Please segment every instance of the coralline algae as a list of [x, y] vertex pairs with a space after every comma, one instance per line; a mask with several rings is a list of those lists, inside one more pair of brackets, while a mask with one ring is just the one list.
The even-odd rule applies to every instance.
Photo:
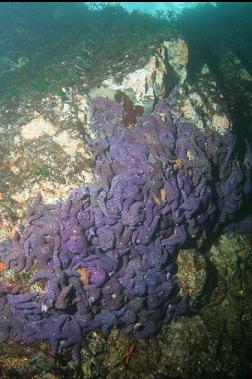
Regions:
[[73, 347], [78, 360], [85, 335], [91, 330], [100, 329], [107, 334], [115, 325], [138, 338], [152, 337], [162, 326], [190, 311], [188, 297], [179, 296], [179, 284], [175, 275], [177, 249], [194, 246], [201, 247], [208, 238], [218, 232], [247, 232], [252, 229], [252, 221], [250, 217], [243, 218], [243, 211], [252, 194], [252, 151], [247, 141], [238, 141], [237, 136], [230, 130], [223, 136], [213, 131], [202, 132], [193, 125], [184, 121], [165, 100], [159, 100], [152, 114], [144, 118], [140, 117], [135, 108], [126, 107], [121, 95], [117, 102], [97, 96], [92, 105], [92, 125], [98, 136], [96, 140], [87, 140], [95, 156], [97, 183], [80, 187], [71, 193], [67, 201], [45, 206], [39, 193], [26, 217], [28, 225], [20, 232], [16, 232], [13, 238], [0, 244], [0, 257], [7, 269], [12, 269], [18, 272], [39, 266], [39, 271], [32, 276], [31, 284], [43, 279], [47, 284], [42, 292], [23, 293], [19, 286], [13, 287], [2, 281], [0, 285], [0, 342], [10, 338], [27, 343], [46, 340], [50, 342], [53, 354], [69, 346]]

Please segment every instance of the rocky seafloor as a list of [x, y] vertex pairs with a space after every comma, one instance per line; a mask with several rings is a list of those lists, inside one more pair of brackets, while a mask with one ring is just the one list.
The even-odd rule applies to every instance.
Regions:
[[[171, 88], [178, 85], [173, 105], [185, 119], [193, 123], [203, 132], [209, 127], [221, 135], [233, 127], [238, 130], [237, 122], [231, 115], [235, 112], [228, 107], [235, 104], [235, 99], [230, 103], [226, 93], [228, 86], [236, 79], [236, 87], [247, 100], [250, 96], [249, 87], [250, 80], [248, 66], [242, 66], [242, 60], [238, 53], [228, 45], [225, 53], [221, 56], [224, 61], [226, 56], [230, 67], [224, 64], [220, 66], [225, 81], [220, 81], [206, 58], [192, 78], [190, 74], [190, 59], [194, 58], [190, 41], [177, 32], [171, 36], [164, 35], [161, 42], [151, 40], [145, 57], [139, 48], [137, 66], [126, 54], [122, 61], [129, 66], [126, 72], [122, 72], [116, 67], [110, 72], [100, 71], [99, 84], [83, 85], [88, 78], [88, 73], [80, 72], [75, 83], [59, 86], [51, 92], [41, 79], [31, 93], [26, 81], [18, 87], [21, 94], [13, 94], [11, 98], [2, 97], [0, 114], [1, 120], [1, 175], [0, 179], [1, 239], [6, 239], [23, 223], [26, 210], [31, 205], [36, 193], [40, 191], [46, 203], [53, 203], [60, 198], [65, 200], [70, 191], [81, 185], [94, 183], [95, 160], [89, 146], [83, 142], [86, 136], [94, 138], [90, 124], [90, 102], [97, 94], [113, 98], [117, 90], [126, 92], [134, 102], [145, 107], [146, 113], [151, 110], [157, 98], [168, 96]], [[77, 366], [72, 360], [71, 348], [52, 358], [49, 344], [45, 343], [27, 345], [22, 342], [8, 341], [1, 345], [0, 369], [2, 378], [30, 377], [39, 378], [87, 377], [92, 378], [125, 378], [146, 377], [151, 378], [248, 377], [251, 367], [251, 255], [251, 236], [223, 235], [204, 248], [189, 248], [179, 251], [177, 259], [177, 276], [179, 280], [181, 296], [189, 293], [192, 305], [196, 310], [196, 314], [173, 321], [159, 332], [154, 341], [136, 340], [115, 327], [106, 338], [98, 331], [91, 331], [87, 336], [87, 348], [81, 351], [82, 362]], [[18, 273], [11, 269], [1, 269], [1, 282], [7, 282], [11, 285], [20, 284], [25, 292], [30, 288], [33, 270]], [[77, 69], [67, 63], [81, 55], [80, 43], [64, 58], [69, 71]], [[248, 103], [243, 120], [244, 130], [249, 129], [250, 102]], [[248, 72], [239, 82], [236, 75], [238, 63], [240, 73]], [[94, 60], [95, 48], [89, 56], [90, 61]], [[60, 67], [61, 62], [56, 60], [55, 65]]]

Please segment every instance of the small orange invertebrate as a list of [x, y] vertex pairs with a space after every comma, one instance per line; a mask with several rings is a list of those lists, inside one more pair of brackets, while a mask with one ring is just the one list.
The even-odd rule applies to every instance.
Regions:
[[80, 268], [76, 270], [78, 271], [76, 272], [79, 272], [81, 276], [80, 275], [80, 279], [84, 285], [89, 285], [90, 280], [91, 272], [89, 269], [85, 268]]
[[160, 191], [160, 197], [157, 197], [151, 190], [150, 192], [152, 195], [154, 200], [157, 205], [160, 205], [161, 203], [166, 201], [166, 193], [164, 188], [161, 188]]
[[160, 190], [161, 200], [163, 202], [167, 201], [166, 200], [166, 193], [165, 188], [161, 188]]
[[158, 198], [151, 190], [151, 193], [156, 204], [160, 205], [161, 203], [160, 198], [159, 200], [159, 196]]
[[0, 271], [4, 270], [5, 268], [5, 264], [2, 262], [0, 262]]
[[174, 160], [174, 167], [177, 171], [177, 169], [182, 170], [184, 166], [184, 164], [182, 160], [177, 158], [177, 159]]
[[135, 351], [135, 344], [132, 344], [134, 345], [130, 346], [129, 350], [125, 353], [122, 359], [123, 364], [127, 365], [126, 366], [128, 365], [131, 358]]

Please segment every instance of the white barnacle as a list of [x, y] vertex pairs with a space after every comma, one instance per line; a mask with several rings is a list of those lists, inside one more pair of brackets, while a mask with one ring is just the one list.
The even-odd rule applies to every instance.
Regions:
[[43, 312], [47, 312], [48, 310], [48, 305], [43, 303], [41, 306], [41, 311]]

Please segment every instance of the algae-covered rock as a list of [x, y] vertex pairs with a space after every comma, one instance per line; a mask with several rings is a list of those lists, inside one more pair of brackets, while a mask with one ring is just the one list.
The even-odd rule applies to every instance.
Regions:
[[153, 110], [154, 103], [157, 98], [167, 96], [170, 90], [177, 84], [181, 84], [185, 81], [187, 74], [186, 68], [188, 61], [188, 48], [186, 42], [178, 38], [165, 41], [157, 47], [155, 55], [151, 57], [146, 65], [128, 74], [122, 78], [119, 84], [115, 77], [110, 77], [104, 80], [102, 84], [99, 88], [93, 88], [89, 93], [90, 97], [93, 98], [98, 95], [102, 96], [106, 96], [113, 99], [116, 92], [119, 90], [124, 92], [136, 103], [144, 106], [144, 115], [149, 113]]

